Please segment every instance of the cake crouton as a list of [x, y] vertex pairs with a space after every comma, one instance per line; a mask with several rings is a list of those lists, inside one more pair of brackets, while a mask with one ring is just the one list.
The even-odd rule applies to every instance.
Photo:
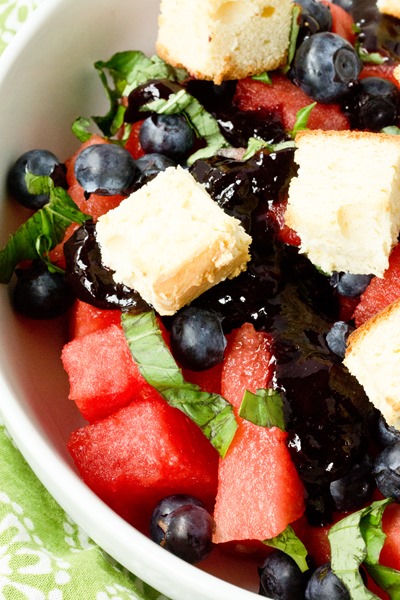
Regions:
[[381, 13], [389, 15], [400, 19], [400, 0], [377, 0], [377, 6]]
[[226, 214], [189, 172], [181, 167], [170, 167], [128, 197], [117, 207], [99, 218], [96, 227], [97, 236], [103, 264], [114, 271], [114, 280], [136, 290], [160, 315], [171, 315], [205, 291], [226, 278], [236, 277], [245, 267], [250, 258], [249, 249], [251, 238], [242, 227], [240, 221]]
[[289, 43], [293, 4], [292, 0], [190, 0], [161, 0], [158, 37], [156, 47], [158, 55], [168, 63], [176, 67], [184, 67], [194, 78], [211, 80], [218, 84], [225, 80], [242, 78], [277, 68], [285, 64]]
[[290, 182], [288, 203], [285, 219], [286, 224], [297, 232], [301, 240], [300, 251], [308, 255], [311, 262], [328, 274], [334, 271], [382, 276], [388, 265], [389, 254], [396, 243], [400, 228], [400, 136], [369, 132], [312, 130], [300, 132], [296, 138], [295, 160], [299, 167], [297, 176]]
[[400, 299], [398, 299], [366, 322], [349, 336], [344, 363], [350, 371], [364, 388], [369, 399], [382, 414], [390, 426], [400, 429]]

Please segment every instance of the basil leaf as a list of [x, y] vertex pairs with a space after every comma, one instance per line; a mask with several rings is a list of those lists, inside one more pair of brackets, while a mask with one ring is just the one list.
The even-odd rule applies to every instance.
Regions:
[[392, 502], [391, 498], [375, 502], [356, 512], [349, 515], [337, 523], [333, 525], [328, 535], [331, 547], [331, 566], [336, 575], [344, 582], [350, 593], [352, 600], [376, 600], [377, 596], [371, 592], [365, 587], [359, 571], [360, 565], [365, 561], [371, 561], [372, 565], [378, 558], [384, 539], [381, 528], [382, 514], [387, 505]]
[[314, 102], [304, 107], [297, 112], [296, 117], [295, 123], [293, 129], [289, 133], [292, 138], [295, 138], [296, 134], [300, 131], [305, 130], [307, 127], [309, 118], [312, 111], [317, 104], [318, 103]]
[[270, 85], [272, 84], [272, 80], [271, 77], [267, 71], [264, 72], [257, 75], [252, 76], [252, 79], [256, 81], [259, 81], [266, 84]]
[[389, 126], [385, 127], [380, 131], [383, 133], [385, 133], [391, 135], [400, 135], [400, 128], [396, 126], [392, 125], [394, 126]]
[[260, 138], [255, 137], [251, 137], [248, 141], [248, 145], [246, 150], [242, 157], [243, 161], [247, 160], [251, 158], [258, 152], [261, 150], [266, 149], [271, 152], [275, 152], [289, 148], [296, 148], [295, 142], [291, 140], [286, 141], [275, 144], [271, 144]]
[[297, 40], [300, 28], [300, 24], [301, 6], [294, 4], [292, 11], [292, 19], [290, 35], [289, 40], [289, 45], [287, 61], [286, 65], [282, 71], [286, 74], [289, 70], [295, 54], [297, 46]]
[[280, 393], [272, 389], [258, 389], [256, 394], [246, 390], [243, 397], [239, 411], [239, 416], [252, 422], [257, 425], [270, 428], [277, 427], [283, 430], [285, 429], [285, 422], [283, 406], [283, 401]]
[[90, 119], [81, 117], [79, 117], [72, 123], [72, 132], [77, 138], [81, 143], [88, 141], [93, 134], [88, 130], [92, 123]]
[[188, 75], [184, 69], [175, 69], [156, 56], [149, 58], [141, 51], [126, 51], [116, 53], [107, 61], [97, 61], [94, 65], [98, 72], [108, 98], [110, 102], [110, 108], [106, 116], [96, 116], [91, 118], [106, 136], [114, 135], [122, 123], [125, 107], [120, 104], [121, 97], [128, 96], [133, 89], [153, 79], [169, 79], [173, 81], [181, 81]]
[[0, 283], [9, 283], [15, 268], [21, 260], [34, 259], [46, 257], [49, 251], [62, 241], [66, 230], [71, 223], [81, 224], [91, 217], [81, 212], [64, 188], [53, 186], [51, 178], [28, 175], [27, 179], [29, 183], [28, 190], [32, 193], [49, 193], [50, 199], [46, 205], [37, 211], [18, 228], [14, 234], [10, 236], [8, 243], [0, 252]]
[[186, 382], [172, 355], [163, 340], [154, 312], [148, 312], [137, 314], [127, 312], [121, 314], [121, 323], [132, 355], [138, 365], [140, 372], [149, 384], [154, 387], [169, 404], [185, 413], [203, 432], [222, 457], [224, 457], [235, 434], [237, 428], [237, 424], [233, 411], [232, 405], [219, 395], [203, 392], [199, 386]]
[[378, 564], [366, 564], [366, 569], [377, 585], [383, 589], [389, 596], [391, 600], [398, 600], [400, 597], [400, 571]]
[[308, 553], [304, 545], [296, 535], [292, 527], [289, 525], [284, 531], [274, 538], [267, 540], [263, 540], [263, 543], [268, 546], [281, 550], [290, 556], [296, 563], [302, 572], [308, 571], [309, 567], [306, 560]]
[[218, 123], [214, 117], [204, 109], [198, 100], [189, 94], [183, 89], [170, 95], [168, 99], [157, 99], [141, 107], [140, 111], [152, 111], [161, 114], [184, 114], [198, 137], [202, 139], [206, 142], [206, 147], [199, 150], [190, 156], [187, 162], [190, 165], [197, 160], [201, 158], [207, 158], [216, 154], [221, 148], [230, 146], [219, 130]]

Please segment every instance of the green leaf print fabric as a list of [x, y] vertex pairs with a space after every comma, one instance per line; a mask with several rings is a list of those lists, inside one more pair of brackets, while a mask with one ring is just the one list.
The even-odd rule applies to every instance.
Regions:
[[[91, 540], [83, 530], [75, 524], [53, 499], [36, 477], [12, 441], [0, 418], [0, 600], [169, 600], [117, 564]], [[0, 0], [0, 55], [23, 23], [43, 0]]]

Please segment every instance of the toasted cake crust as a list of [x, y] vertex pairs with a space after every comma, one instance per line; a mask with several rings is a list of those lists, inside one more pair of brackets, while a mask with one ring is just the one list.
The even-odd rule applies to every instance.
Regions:
[[380, 11], [385, 14], [396, 17], [396, 18], [400, 18], [400, 4], [399, 0], [377, 0], [377, 6]]

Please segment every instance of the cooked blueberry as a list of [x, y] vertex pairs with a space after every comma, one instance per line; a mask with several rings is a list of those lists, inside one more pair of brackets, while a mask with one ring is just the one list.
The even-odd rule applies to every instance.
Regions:
[[118, 194], [128, 195], [132, 189], [136, 173], [136, 167], [135, 162], [130, 153], [122, 147], [115, 144], [94, 144], [83, 149], [77, 157], [75, 164], [75, 175], [78, 182], [82, 187], [87, 195], [93, 193], [100, 195], [107, 196]]
[[136, 166], [140, 173], [137, 179], [137, 184], [142, 185], [154, 177], [159, 173], [172, 166], [176, 166], [176, 162], [170, 158], [164, 155], [156, 153], [147, 154], [136, 160]]
[[347, 100], [344, 109], [349, 116], [352, 128], [379, 131], [385, 127], [397, 124], [400, 116], [400, 91], [391, 81], [377, 77], [368, 77], [361, 80]]
[[357, 80], [362, 67], [362, 63], [352, 45], [339, 35], [329, 32], [321, 32], [307, 38], [299, 47], [296, 53], [293, 66], [293, 76], [296, 83], [302, 88], [305, 93], [315, 100], [322, 103], [332, 103], [337, 102], [345, 96]]
[[226, 339], [223, 332], [219, 315], [211, 311], [195, 307], [188, 307], [179, 312], [172, 322], [171, 333], [171, 348], [175, 357], [180, 363], [184, 367], [194, 370], [204, 370], [212, 367], [222, 362], [226, 345]]
[[170, 115], [163, 115], [153, 114], [143, 122], [139, 132], [139, 140], [143, 150], [147, 153], [159, 153], [167, 156], [175, 160], [181, 160], [188, 154], [192, 147], [195, 139], [194, 132], [183, 115], [174, 114]]
[[298, 600], [304, 597], [305, 585], [305, 577], [296, 563], [289, 555], [277, 549], [269, 555], [259, 569], [260, 584], [259, 595], [275, 600]]
[[331, 351], [335, 354], [341, 358], [344, 358], [346, 350], [346, 346], [348, 337], [354, 328], [347, 323], [343, 321], [336, 321], [333, 325], [329, 332], [327, 333], [326, 338], [327, 344]]
[[399, 430], [392, 426], [389, 426], [386, 421], [382, 414], [380, 414], [377, 423], [377, 438], [380, 444], [384, 446], [389, 446], [394, 443], [400, 442], [400, 430]]
[[75, 298], [71, 288], [65, 280], [64, 275], [59, 272], [50, 272], [43, 261], [39, 260], [33, 262], [29, 268], [23, 269], [16, 269], [17, 280], [13, 294], [13, 305], [16, 311], [32, 319], [49, 319], [57, 317], [65, 313], [71, 306]]
[[47, 194], [34, 195], [29, 193], [26, 185], [25, 176], [27, 172], [35, 175], [50, 176], [59, 164], [58, 158], [50, 151], [39, 149], [33, 149], [21, 155], [10, 169], [7, 176], [7, 187], [10, 194], [17, 201], [25, 207], [35, 210], [42, 208], [50, 200]]
[[181, 494], [167, 497], [161, 500], [155, 508], [152, 515], [150, 529], [151, 538], [167, 550], [192, 564], [196, 563], [204, 559], [212, 550], [213, 519], [198, 499], [188, 495]]
[[333, 572], [329, 564], [325, 564], [314, 571], [309, 580], [306, 587], [305, 596], [305, 600], [350, 600], [350, 595], [345, 585]]
[[339, 294], [352, 298], [356, 298], [364, 292], [368, 286], [372, 278], [373, 275], [345, 273], [334, 273], [331, 278], [331, 283], [337, 290]]
[[135, 290], [114, 281], [113, 272], [102, 264], [100, 247], [97, 242], [95, 225], [92, 221], [88, 221], [76, 230], [64, 244], [64, 252], [66, 263], [66, 279], [71, 286], [77, 298], [87, 303], [102, 309], [113, 309], [118, 308], [122, 310], [149, 310], [149, 307]]
[[383, 496], [387, 498], [393, 498], [396, 502], [400, 502], [400, 442], [397, 442], [385, 448], [376, 458], [373, 468], [373, 474], [375, 477], [376, 483]]
[[344, 512], [355, 511], [362, 507], [370, 498], [374, 489], [374, 481], [372, 475], [372, 461], [367, 454], [363, 461], [353, 466], [349, 473], [340, 479], [330, 483], [330, 492], [335, 504], [337, 510]]
[[306, 38], [319, 32], [327, 31], [331, 31], [332, 27], [332, 14], [330, 8], [317, 0], [297, 0], [297, 4], [301, 5], [300, 29], [298, 38], [298, 42], [302, 41]]

